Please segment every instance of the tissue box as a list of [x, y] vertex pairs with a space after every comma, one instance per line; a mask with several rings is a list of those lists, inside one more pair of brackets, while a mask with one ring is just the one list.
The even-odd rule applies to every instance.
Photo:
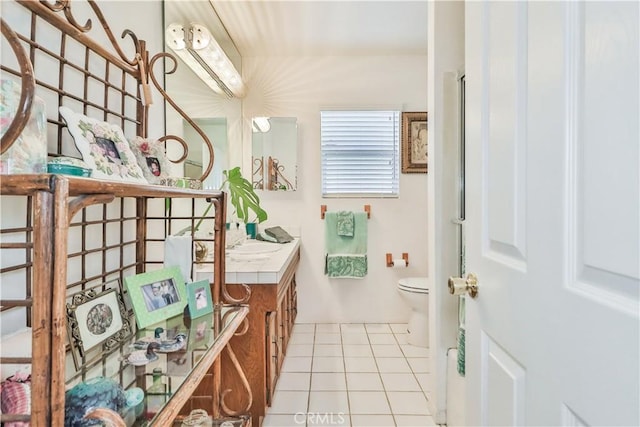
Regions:
[[[0, 156], [0, 174], [14, 174], [47, 173], [46, 105], [44, 101], [38, 97], [34, 97], [29, 121], [10, 149]], [[0, 136], [4, 135], [16, 115], [21, 93], [21, 84], [15, 81], [2, 79], [0, 83]]]

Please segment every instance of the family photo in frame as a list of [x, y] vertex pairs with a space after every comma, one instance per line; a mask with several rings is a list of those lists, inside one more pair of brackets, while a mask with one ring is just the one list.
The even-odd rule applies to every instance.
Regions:
[[187, 295], [185, 283], [179, 268], [176, 266], [139, 274], [125, 278], [125, 284], [131, 300], [137, 324], [140, 329], [183, 313], [184, 309], [187, 304]]
[[187, 284], [187, 289], [189, 305], [189, 313], [191, 318], [196, 318], [213, 312], [213, 305], [209, 280], [202, 280]]

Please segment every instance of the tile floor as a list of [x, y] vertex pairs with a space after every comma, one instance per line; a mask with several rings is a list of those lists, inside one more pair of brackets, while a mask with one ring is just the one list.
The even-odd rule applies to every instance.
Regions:
[[263, 422], [263, 427], [303, 427], [322, 426], [381, 427], [423, 427], [436, 425], [429, 413], [427, 401], [430, 394], [428, 382], [429, 350], [407, 344], [406, 324], [295, 324], [273, 400]]

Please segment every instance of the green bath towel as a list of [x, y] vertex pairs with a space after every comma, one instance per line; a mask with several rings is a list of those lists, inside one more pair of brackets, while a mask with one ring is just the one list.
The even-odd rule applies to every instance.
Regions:
[[353, 213], [353, 236], [346, 236], [340, 235], [338, 229], [339, 213], [331, 212], [325, 213], [325, 246], [326, 250], [325, 265], [325, 274], [333, 278], [363, 278], [367, 273], [367, 235], [368, 219], [366, 212], [359, 212]]

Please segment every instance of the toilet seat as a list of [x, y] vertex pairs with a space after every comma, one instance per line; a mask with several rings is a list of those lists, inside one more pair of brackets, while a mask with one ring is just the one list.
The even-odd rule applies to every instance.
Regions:
[[407, 292], [425, 294], [429, 294], [429, 288], [427, 278], [417, 277], [412, 278], [408, 278], [400, 279], [398, 283], [398, 288], [403, 291]]

